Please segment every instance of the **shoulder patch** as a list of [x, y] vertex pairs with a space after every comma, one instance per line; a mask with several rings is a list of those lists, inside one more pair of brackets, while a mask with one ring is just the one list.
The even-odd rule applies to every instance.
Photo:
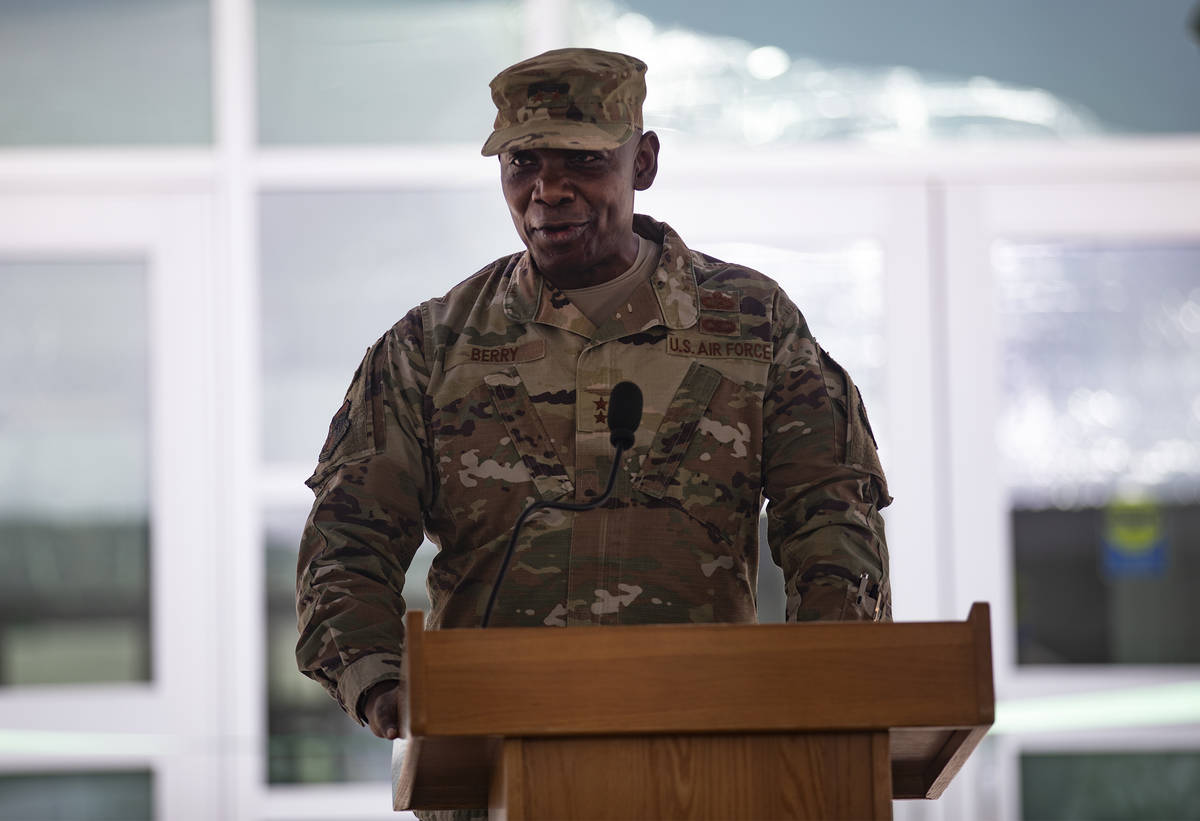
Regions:
[[319, 456], [319, 461], [325, 461], [331, 456], [333, 451], [346, 434], [350, 426], [351, 400], [347, 398], [341, 407], [331, 420], [327, 437]]

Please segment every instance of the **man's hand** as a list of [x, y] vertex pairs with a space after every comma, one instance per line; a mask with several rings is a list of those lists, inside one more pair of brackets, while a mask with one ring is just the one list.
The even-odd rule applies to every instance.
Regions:
[[372, 732], [380, 738], [395, 739], [399, 737], [401, 728], [400, 682], [393, 680], [386, 680], [376, 684], [369, 689], [364, 696], [363, 716], [367, 721]]

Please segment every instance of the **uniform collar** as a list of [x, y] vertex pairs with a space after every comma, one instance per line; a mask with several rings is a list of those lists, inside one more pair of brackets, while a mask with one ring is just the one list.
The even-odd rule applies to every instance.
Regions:
[[[644, 215], [634, 215], [634, 231], [663, 245], [657, 267], [649, 279], [634, 292], [632, 302], [634, 311], [597, 329], [562, 293], [537, 272], [528, 251], [524, 252], [517, 261], [504, 294], [504, 311], [510, 319], [517, 322], [536, 322], [551, 325], [590, 338], [611, 338], [661, 325], [674, 329], [689, 328], [696, 324], [699, 314], [698, 291], [690, 252], [677, 233], [666, 224]], [[653, 293], [655, 299], [649, 301], [647, 292]]]

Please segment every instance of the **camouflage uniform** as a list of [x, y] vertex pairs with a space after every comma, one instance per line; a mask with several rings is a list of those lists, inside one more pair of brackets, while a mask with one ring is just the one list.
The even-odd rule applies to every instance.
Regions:
[[759, 510], [766, 497], [771, 554], [785, 571], [788, 620], [890, 618], [890, 594], [881, 507], [891, 502], [860, 396], [846, 373], [815, 342], [798, 310], [774, 281], [754, 271], [690, 251], [668, 225], [638, 215], [634, 230], [663, 245], [657, 268], [611, 319], [597, 327], [536, 271], [527, 252], [499, 259], [447, 293], [414, 309], [370, 348], [356, 373], [308, 484], [317, 496], [302, 539], [298, 570], [299, 666], [324, 685], [361, 724], [360, 697], [375, 682], [400, 678], [404, 574], [426, 531], [440, 547], [428, 578], [431, 628], [478, 626], [514, 521], [533, 499], [586, 500], [600, 491], [612, 461], [606, 419], [608, 393], [619, 380], [634, 380], [645, 392], [644, 418], [610, 501], [595, 512], [540, 512], [525, 526], [492, 616], [494, 626], [568, 626], [679, 622], [755, 622]]

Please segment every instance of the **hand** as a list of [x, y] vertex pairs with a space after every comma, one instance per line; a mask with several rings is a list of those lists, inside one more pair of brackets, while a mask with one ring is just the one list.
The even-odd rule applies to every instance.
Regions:
[[391, 740], [399, 737], [401, 726], [401, 706], [400, 702], [401, 690], [400, 683], [395, 680], [385, 680], [374, 685], [366, 692], [363, 713], [372, 732], [378, 737]]

